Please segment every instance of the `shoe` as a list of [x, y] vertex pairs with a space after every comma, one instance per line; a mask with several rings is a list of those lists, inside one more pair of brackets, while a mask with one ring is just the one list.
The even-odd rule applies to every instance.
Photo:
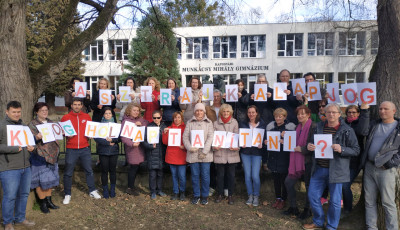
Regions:
[[213, 196], [214, 192], [215, 194], [215, 189], [214, 189], [210, 187], [209, 190], [209, 197]]
[[109, 194], [108, 185], [101, 186], [103, 187], [103, 197], [107, 199], [109, 198]]
[[220, 203], [221, 202], [223, 198], [222, 195], [218, 195], [215, 200], [215, 203]]
[[327, 199], [323, 197], [320, 198], [321, 205], [328, 204], [328, 199]]
[[224, 189], [224, 196], [226, 197], [230, 196], [229, 195], [228, 189]]
[[167, 195], [167, 194], [161, 191], [160, 191], [156, 194], [159, 195], [161, 197], [166, 197]]
[[99, 195], [97, 190], [93, 190], [95, 191], [90, 192], [89, 196], [90, 194], [90, 198], [91, 197], [95, 199], [101, 199], [101, 196]]
[[4, 226], [4, 230], [14, 230], [13, 225], [14, 224], [10, 223]]
[[292, 216], [296, 216], [296, 218], [299, 214], [299, 211], [297, 207], [290, 207], [290, 208], [282, 213], [285, 215]]
[[56, 206], [52, 201], [51, 196], [49, 196], [45, 198], [47, 205], [48, 208], [53, 209], [59, 209], [59, 206]]
[[63, 202], [64, 206], [65, 205], [69, 204], [71, 199], [71, 195], [65, 195]]
[[150, 197], [152, 200], [156, 199], [156, 193], [151, 193]]
[[276, 208], [279, 203], [280, 203], [280, 199], [278, 197], [275, 202], [272, 206], [272, 208]]
[[312, 216], [312, 213], [310, 208], [304, 208], [303, 212], [297, 217], [302, 220], [303, 220], [308, 218]]
[[184, 201], [185, 199], [185, 192], [180, 192], [180, 196], [179, 197], [180, 201]]
[[252, 205], [253, 203], [253, 195], [249, 195], [247, 202], [246, 200], [246, 205]]
[[277, 210], [282, 210], [283, 209], [285, 205], [285, 201], [284, 200], [280, 200], [280, 201], [276, 207]]
[[228, 196], [228, 203], [229, 205], [233, 205], [234, 204], [234, 200], [232, 195], [230, 196]]
[[194, 197], [191, 202], [192, 204], [197, 205], [199, 203], [200, 199], [199, 197]]
[[268, 165], [266, 164], [262, 164], [262, 167], [265, 172], [269, 171], [268, 170]]
[[318, 229], [323, 229], [323, 227], [319, 226], [315, 225], [317, 224], [312, 223], [310, 224], [305, 224], [303, 225], [303, 229], [309, 230]]
[[40, 208], [41, 212], [46, 214], [49, 213], [50, 213], [50, 211], [47, 206], [47, 203], [45, 199], [38, 199], [38, 201]]
[[206, 197], [207, 198], [202, 198], [200, 203], [202, 204], [200, 205], [207, 205], [208, 203], [208, 198]]
[[350, 215], [351, 211], [346, 210], [342, 210], [344, 211], [341, 211], [340, 220], [344, 219], [345, 218]]
[[30, 227], [35, 226], [35, 222], [34, 221], [30, 221], [26, 219], [24, 221], [17, 223], [13, 224], [16, 225], [23, 225], [27, 227]]
[[178, 195], [179, 194], [175, 193], [171, 196], [170, 200], [177, 200], [178, 199]]
[[110, 187], [110, 193], [109, 194], [111, 198], [114, 198], [116, 196], [115, 189], [116, 185], [115, 184], [111, 184]]
[[257, 196], [253, 196], [253, 201], [252, 205], [255, 207], [259, 206], [259, 197]]
[[139, 196], [139, 194], [135, 188], [127, 188], [127, 190], [125, 192], [130, 195], [137, 196]]

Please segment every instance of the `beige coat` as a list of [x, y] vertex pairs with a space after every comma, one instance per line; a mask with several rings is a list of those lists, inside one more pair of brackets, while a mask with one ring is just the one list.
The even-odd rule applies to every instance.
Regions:
[[[214, 130], [212, 122], [208, 119], [206, 115], [205, 115], [203, 120], [199, 121], [196, 120], [195, 116], [192, 117], [186, 125], [183, 135], [183, 143], [187, 151], [187, 155], [186, 160], [188, 163], [207, 162], [213, 162], [213, 152], [211, 148], [213, 137]], [[192, 149], [191, 144], [191, 130], [204, 130], [204, 143], [205, 141], [204, 148], [199, 149], [195, 152], [189, 151]], [[203, 153], [207, 156], [203, 159], [198, 159], [198, 153]]]
[[[194, 113], [194, 109], [195, 105], [199, 102], [201, 102], [199, 95], [199, 91], [200, 93], [201, 89], [192, 90], [192, 104], [180, 104], [180, 109], [185, 111], [184, 112], [183, 116], [184, 118], [184, 123], [187, 124], [189, 120], [193, 117]], [[206, 106], [210, 104], [210, 102], [208, 101], [202, 103]], [[180, 96], [182, 96], [181, 94]]]
[[[233, 151], [228, 148], [220, 148], [220, 150], [216, 151], [214, 151], [214, 163], [219, 164], [233, 163], [237, 163], [240, 162], [239, 150], [235, 151]], [[231, 120], [225, 124], [222, 122], [221, 118], [218, 118], [218, 120], [214, 122], [214, 130], [217, 131], [224, 131], [229, 132], [238, 133], [239, 126], [237, 121], [233, 118], [229, 119]]]

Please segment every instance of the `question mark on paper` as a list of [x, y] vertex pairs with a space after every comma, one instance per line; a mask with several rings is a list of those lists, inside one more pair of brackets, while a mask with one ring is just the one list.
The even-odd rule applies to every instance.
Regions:
[[326, 149], [327, 145], [326, 141], [322, 140], [321, 140], [317, 142], [317, 145], [320, 145], [322, 143], [324, 145], [321, 149], [321, 156], [324, 156], [324, 150]]

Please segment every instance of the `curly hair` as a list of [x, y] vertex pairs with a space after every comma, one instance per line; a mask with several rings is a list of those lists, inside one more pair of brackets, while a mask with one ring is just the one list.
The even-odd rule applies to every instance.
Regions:
[[124, 115], [133, 117], [131, 115], [131, 113], [133, 108], [135, 107], [139, 108], [139, 113], [138, 117], [141, 117], [141, 113], [140, 112], [142, 109], [140, 105], [140, 104], [132, 102], [133, 103], [128, 104], [128, 105], [125, 111]]
[[151, 77], [147, 78], [144, 82], [144, 86], [148, 86], [149, 81], [152, 80], [155, 82], [155, 91], [160, 91], [161, 85], [160, 87], [160, 82], [154, 77]]

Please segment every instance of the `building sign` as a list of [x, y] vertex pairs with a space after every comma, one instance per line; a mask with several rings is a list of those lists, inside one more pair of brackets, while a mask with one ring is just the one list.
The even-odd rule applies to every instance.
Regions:
[[215, 63], [215, 66], [205, 67], [199, 65], [198, 67], [186, 67], [182, 68], [182, 72], [220, 72], [239, 71], [265, 71], [269, 69], [269, 67], [268, 66], [250, 65], [236, 65], [235, 67], [234, 63], [228, 62], [230, 63]]

